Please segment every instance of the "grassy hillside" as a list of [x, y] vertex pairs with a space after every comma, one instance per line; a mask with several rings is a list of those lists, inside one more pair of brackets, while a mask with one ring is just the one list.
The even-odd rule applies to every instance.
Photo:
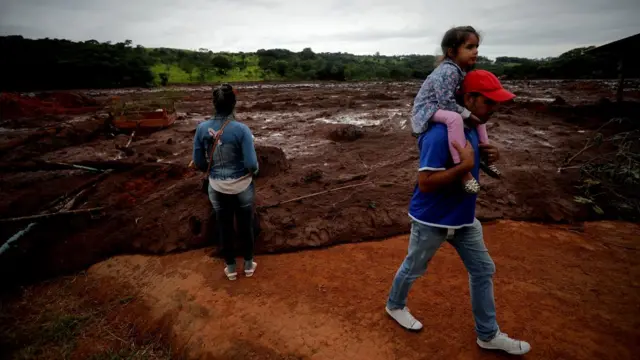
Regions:
[[[203, 74], [200, 67], [195, 66], [190, 74], [180, 67], [178, 62], [168, 63], [155, 63], [151, 68], [156, 83], [160, 85], [161, 81], [160, 74], [163, 73], [168, 74], [168, 84], [194, 84], [204, 82], [209, 83], [253, 81], [274, 80], [286, 80], [277, 74], [269, 74], [262, 71], [258, 64], [259, 58], [255, 55], [249, 55], [245, 57], [247, 63], [245, 68], [234, 67], [228, 70], [224, 73], [220, 73], [211, 69], [205, 69]], [[240, 55], [236, 54], [231, 54], [227, 56], [235, 63], [242, 61]]]
[[[0, 58], [0, 90], [19, 91], [84, 88], [106, 88], [140, 86], [144, 87], [173, 84], [233, 82], [271, 80], [306, 81], [395, 80], [424, 79], [435, 67], [436, 57], [428, 55], [401, 55], [397, 56], [371, 55], [354, 55], [346, 53], [315, 53], [309, 47], [298, 53], [283, 49], [262, 49], [252, 53], [238, 53], [214, 52], [208, 49], [188, 50], [134, 46], [130, 40], [120, 43], [100, 43], [94, 40], [81, 42], [53, 39], [30, 40], [19, 36], [0, 37], [0, 52], [11, 55]], [[498, 57], [495, 61], [480, 56], [478, 67], [511, 78], [563, 78], [616, 77], [616, 57], [604, 55], [595, 57], [585, 47], [569, 51], [556, 58], [540, 59], [529, 59], [513, 57]], [[637, 75], [638, 70], [631, 67], [629, 76]]]

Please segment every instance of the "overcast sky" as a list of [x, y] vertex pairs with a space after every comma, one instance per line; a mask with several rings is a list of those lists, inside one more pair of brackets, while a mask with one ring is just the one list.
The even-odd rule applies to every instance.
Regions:
[[488, 57], [505, 56], [539, 57], [554, 56], [578, 46], [599, 45], [640, 32], [640, 0], [377, 0], [116, 0], [0, 0], [0, 35], [20, 35], [30, 38], [62, 38], [74, 40], [122, 41], [129, 39], [146, 47], [166, 47], [192, 49], [207, 48], [216, 51], [255, 51], [262, 48], [284, 48], [297, 51], [309, 46], [316, 52], [348, 52], [358, 54], [436, 54], [443, 34], [451, 26], [472, 25], [482, 32], [483, 38], [479, 53]]

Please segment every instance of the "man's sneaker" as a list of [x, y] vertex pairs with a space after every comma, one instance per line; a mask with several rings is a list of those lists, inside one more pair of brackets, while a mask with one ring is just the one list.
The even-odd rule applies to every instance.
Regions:
[[230, 271], [228, 267], [225, 267], [224, 272], [228, 279], [232, 281], [237, 279], [237, 272], [233, 271], [234, 272]]
[[412, 316], [407, 307], [400, 309], [391, 310], [387, 307], [385, 307], [387, 313], [397, 322], [406, 329], [413, 331], [418, 331], [422, 329], [423, 325], [416, 319]]
[[256, 269], [257, 265], [257, 263], [256, 262], [252, 262], [252, 267], [249, 269], [245, 268], [244, 271], [246, 277], [252, 277]]
[[515, 355], [521, 355], [525, 354], [530, 351], [531, 347], [529, 343], [511, 338], [506, 334], [499, 331], [494, 338], [488, 341], [483, 341], [477, 338], [477, 343], [481, 348], [491, 350], [502, 350], [510, 354]]

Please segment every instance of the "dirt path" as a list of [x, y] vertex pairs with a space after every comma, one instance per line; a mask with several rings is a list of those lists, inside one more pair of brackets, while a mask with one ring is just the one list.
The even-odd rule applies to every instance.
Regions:
[[[419, 280], [410, 295], [409, 306], [426, 327], [420, 334], [407, 333], [389, 319], [383, 309], [390, 282], [406, 251], [406, 235], [385, 241], [345, 245], [321, 250], [259, 257], [259, 268], [255, 278], [229, 282], [222, 277], [222, 261], [208, 257], [203, 250], [161, 257], [120, 256], [95, 265], [88, 272], [87, 282], [106, 281], [115, 288], [138, 289], [134, 302], [143, 302], [148, 309], [136, 322], [151, 329], [161, 324], [170, 329], [172, 348], [191, 358], [218, 359], [462, 359], [500, 358], [504, 356], [481, 351], [475, 344], [466, 272], [452, 247], [445, 245], [434, 259], [425, 278]], [[587, 223], [583, 229], [507, 221], [485, 225], [487, 244], [497, 265], [496, 298], [502, 330], [530, 341], [533, 348], [528, 359], [631, 359], [640, 351], [639, 270], [637, 234], [640, 226], [626, 223]]]

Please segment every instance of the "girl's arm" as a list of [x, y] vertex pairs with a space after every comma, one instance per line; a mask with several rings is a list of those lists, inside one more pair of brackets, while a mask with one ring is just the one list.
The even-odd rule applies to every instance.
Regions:
[[457, 69], [454, 66], [450, 65], [444, 68], [441, 77], [435, 79], [435, 83], [434, 86], [439, 108], [445, 110], [456, 112], [460, 114], [464, 119], [468, 118], [471, 114], [469, 110], [457, 104], [455, 97], [455, 91], [461, 79], [461, 75]]

